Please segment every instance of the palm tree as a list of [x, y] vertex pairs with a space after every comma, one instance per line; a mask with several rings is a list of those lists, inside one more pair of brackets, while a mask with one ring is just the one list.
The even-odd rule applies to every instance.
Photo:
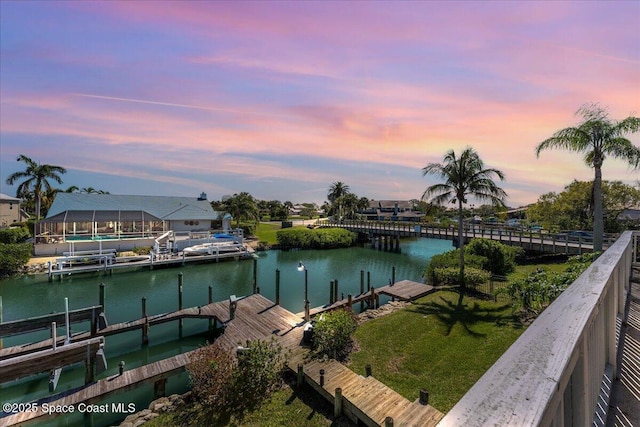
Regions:
[[342, 203], [341, 203], [343, 196], [350, 194], [350, 190], [349, 186], [342, 182], [338, 181], [331, 184], [327, 197], [332, 206], [331, 207], [331, 213], [334, 213], [337, 205], [338, 216], [341, 217], [342, 215]]
[[458, 204], [458, 239], [460, 252], [459, 259], [459, 280], [461, 288], [461, 295], [465, 288], [464, 277], [464, 246], [463, 223], [463, 206], [466, 202], [469, 195], [480, 201], [487, 201], [499, 206], [503, 206], [507, 195], [492, 179], [493, 175], [497, 176], [500, 180], [504, 180], [504, 174], [496, 169], [485, 169], [483, 162], [473, 148], [467, 147], [462, 152], [458, 158], [453, 150], [449, 150], [443, 158], [443, 163], [430, 163], [422, 169], [423, 176], [434, 175], [442, 179], [444, 183], [435, 184], [427, 188], [423, 194], [422, 199], [430, 199], [431, 203], [442, 205], [448, 202]]
[[66, 169], [62, 167], [46, 164], [41, 164], [37, 163], [30, 158], [22, 154], [17, 157], [17, 161], [26, 163], [26, 169], [12, 174], [8, 177], [6, 181], [8, 185], [12, 185], [21, 178], [27, 178], [18, 187], [16, 193], [16, 197], [28, 197], [29, 194], [33, 194], [36, 202], [35, 212], [37, 221], [40, 221], [42, 199], [46, 192], [50, 192], [52, 188], [49, 180], [53, 180], [61, 185], [63, 179], [58, 175], [66, 173]]
[[593, 248], [594, 252], [602, 251], [604, 229], [604, 221], [602, 195], [602, 163], [608, 156], [625, 161], [636, 170], [640, 164], [640, 148], [636, 147], [623, 135], [637, 132], [640, 128], [640, 118], [631, 116], [619, 121], [609, 120], [607, 111], [597, 105], [593, 104], [581, 107], [576, 114], [581, 115], [584, 121], [577, 126], [562, 129], [554, 133], [552, 137], [540, 143], [535, 150], [537, 158], [541, 151], [550, 148], [556, 148], [583, 153], [585, 164], [595, 169], [595, 178], [593, 184], [593, 210], [594, 214], [593, 231]]
[[250, 220], [257, 222], [259, 221], [259, 211], [257, 203], [253, 196], [246, 192], [241, 192], [241, 193], [226, 197], [223, 201], [227, 212], [231, 214], [236, 220], [236, 227], [239, 227], [241, 219]]

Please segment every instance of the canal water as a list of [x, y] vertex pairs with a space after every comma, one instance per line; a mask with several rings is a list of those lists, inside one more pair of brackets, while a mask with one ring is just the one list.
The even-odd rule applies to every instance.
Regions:
[[[149, 316], [178, 309], [178, 274], [183, 274], [183, 307], [190, 307], [208, 304], [208, 287], [212, 285], [214, 302], [234, 295], [239, 296], [252, 294], [254, 271], [254, 262], [244, 260], [195, 265], [157, 270], [116, 271], [110, 276], [96, 273], [64, 277], [62, 281], [48, 282], [46, 275], [28, 276], [0, 281], [3, 320], [7, 321], [64, 311], [64, 297], [68, 298], [70, 310], [99, 304], [99, 283], [105, 283], [105, 312], [109, 324], [141, 318], [141, 299], [146, 297]], [[364, 271], [365, 289], [368, 276], [372, 287], [388, 285], [395, 267], [395, 279], [421, 281], [424, 269], [431, 256], [453, 249], [451, 241], [430, 239], [402, 240], [400, 253], [378, 251], [368, 248], [355, 248], [328, 250], [278, 251], [259, 252], [255, 272], [261, 294], [275, 301], [276, 270], [280, 270], [280, 300], [283, 307], [293, 312], [301, 312], [304, 308], [304, 274], [296, 269], [301, 261], [308, 270], [308, 296], [311, 308], [329, 303], [330, 281], [338, 280], [340, 294], [359, 294], [361, 271]], [[183, 339], [179, 340], [177, 322], [154, 326], [150, 329], [149, 346], [141, 346], [141, 331], [134, 331], [107, 337], [105, 349], [109, 367], [99, 378], [118, 373], [118, 362], [124, 361], [126, 370], [194, 349], [206, 342], [207, 320], [186, 319], [184, 323]], [[49, 395], [47, 373], [0, 385], [0, 403], [33, 401]], [[47, 425], [59, 426], [93, 425], [97, 427], [118, 424], [128, 413], [110, 411], [92, 416], [77, 414], [52, 419]], [[107, 398], [106, 403], [125, 403], [118, 408], [130, 410], [132, 402], [138, 411], [146, 408], [153, 397], [153, 384]], [[83, 386], [85, 369], [79, 366], [64, 369], [55, 393]], [[49, 331], [4, 338], [3, 346], [7, 347], [49, 338]], [[168, 379], [167, 394], [186, 391], [189, 377], [185, 374]], [[72, 333], [89, 330], [89, 323], [72, 325]], [[58, 334], [64, 334], [64, 325], [59, 325]]]

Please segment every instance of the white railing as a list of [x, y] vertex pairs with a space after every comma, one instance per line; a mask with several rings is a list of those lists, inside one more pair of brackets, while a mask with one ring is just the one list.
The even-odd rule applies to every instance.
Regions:
[[607, 402], [602, 402], [601, 387], [616, 376], [616, 359], [617, 351], [616, 322], [618, 317], [623, 317], [629, 287], [632, 262], [638, 262], [636, 250], [639, 234], [627, 231], [593, 263], [590, 267], [541, 314], [518, 339], [463, 397], [440, 422], [439, 426], [579, 426], [603, 425], [602, 418], [606, 419]]

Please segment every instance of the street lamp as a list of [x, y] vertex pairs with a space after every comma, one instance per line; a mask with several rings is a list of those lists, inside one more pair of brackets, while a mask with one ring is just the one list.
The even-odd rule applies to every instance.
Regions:
[[304, 264], [300, 261], [298, 265], [297, 270], [301, 272], [304, 271], [304, 300], [305, 320], [307, 322], [311, 321], [310, 320], [309, 302], [308, 297], [308, 271]]

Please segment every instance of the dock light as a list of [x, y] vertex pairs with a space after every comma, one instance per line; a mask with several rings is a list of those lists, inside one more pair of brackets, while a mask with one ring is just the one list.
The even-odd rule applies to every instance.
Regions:
[[305, 321], [307, 322], [311, 321], [310, 320], [309, 301], [308, 298], [308, 271], [304, 264], [300, 261], [298, 265], [297, 270], [301, 272], [304, 271], [304, 297], [305, 317]]

